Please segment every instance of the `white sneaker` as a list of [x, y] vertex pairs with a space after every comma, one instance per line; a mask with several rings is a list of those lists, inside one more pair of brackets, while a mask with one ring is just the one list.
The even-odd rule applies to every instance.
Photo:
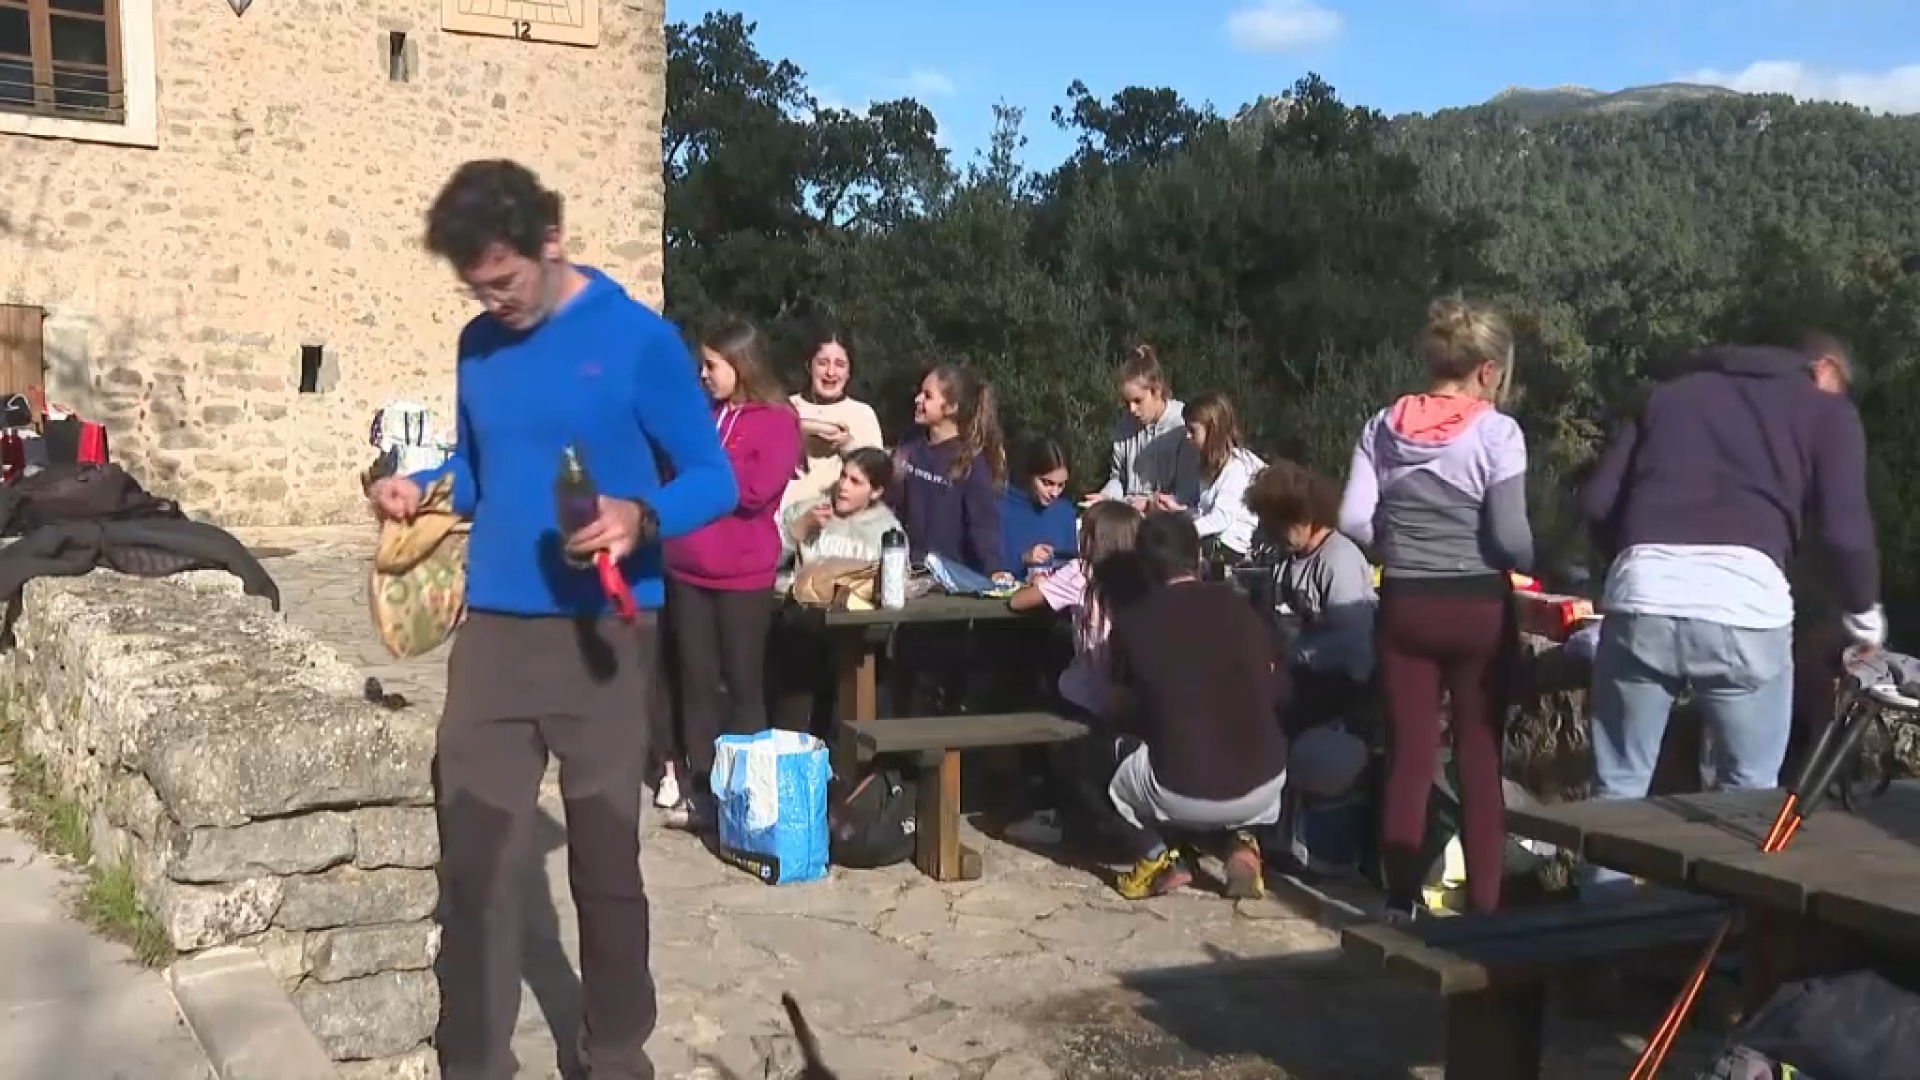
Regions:
[[675, 770], [668, 768], [656, 785], [654, 804], [657, 809], [670, 809], [682, 803], [681, 794]]

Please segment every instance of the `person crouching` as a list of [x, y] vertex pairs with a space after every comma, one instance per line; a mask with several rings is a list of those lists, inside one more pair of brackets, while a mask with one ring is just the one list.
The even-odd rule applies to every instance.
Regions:
[[1254, 830], [1278, 821], [1286, 779], [1287, 739], [1274, 721], [1285, 684], [1273, 629], [1229, 583], [1201, 581], [1200, 538], [1186, 515], [1156, 514], [1141, 522], [1134, 556], [1151, 587], [1145, 595], [1113, 613], [1108, 645], [1114, 698], [1108, 711], [1118, 733], [1118, 763], [1108, 793], [1121, 817], [1139, 831], [1138, 862], [1115, 882], [1125, 898], [1138, 899], [1174, 891], [1192, 881], [1191, 857], [1169, 846], [1166, 833], [1230, 833], [1232, 840], [1225, 862], [1227, 896], [1238, 899], [1265, 895], [1261, 854]]

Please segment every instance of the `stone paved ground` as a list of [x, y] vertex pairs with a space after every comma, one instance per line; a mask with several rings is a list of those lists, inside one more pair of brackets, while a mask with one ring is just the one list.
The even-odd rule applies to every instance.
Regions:
[[[38, 850], [22, 832], [0, 825], [0, 1080], [208, 1080], [207, 1060], [180, 1019], [160, 974], [138, 965], [127, 948], [104, 940], [74, 919], [72, 905], [85, 880], [67, 861]], [[0, 764], [0, 823], [14, 820], [10, 787], [12, 766]]]
[[[940, 886], [907, 869], [835, 873], [826, 883], [772, 889], [718, 863], [696, 840], [647, 824], [644, 861], [654, 912], [654, 967], [661, 990], [661, 1025], [653, 1045], [662, 1076], [761, 1078], [792, 1055], [778, 996], [791, 990], [806, 1008], [830, 1059], [848, 1080], [1142, 1080], [1152, 1078], [1437, 1079], [1440, 1038], [1438, 1002], [1395, 983], [1354, 974], [1336, 964], [1337, 936], [1273, 900], [1239, 905], [1197, 892], [1128, 905], [1087, 874], [995, 840], [973, 836], [985, 855], [986, 875], [980, 882]], [[288, 614], [422, 709], [439, 709], [444, 655], [395, 664], [372, 633], [362, 597], [370, 528], [243, 531], [281, 585]], [[526, 1079], [557, 1076], [549, 1011], [563, 1028], [577, 1007], [574, 919], [567, 895], [560, 827], [554, 823], [532, 892], [527, 994], [516, 1042]], [[1598, 1023], [1592, 1006], [1562, 1011], [1548, 1033], [1553, 1049], [1546, 1074], [1558, 1080], [1617, 1080], [1631, 1068], [1630, 1032], [1647, 1030], [1665, 998], [1653, 994], [1627, 1003], [1627, 1014]], [[1695, 1039], [1667, 1073], [1682, 1077], [1701, 1050]], [[557, 823], [558, 797], [549, 784], [548, 808]]]

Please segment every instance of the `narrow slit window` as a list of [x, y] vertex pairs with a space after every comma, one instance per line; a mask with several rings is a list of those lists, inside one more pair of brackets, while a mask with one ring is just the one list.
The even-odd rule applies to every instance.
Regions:
[[313, 394], [318, 392], [321, 374], [324, 361], [324, 347], [320, 345], [302, 345], [299, 383], [298, 390], [300, 394]]
[[393, 31], [388, 34], [387, 53], [389, 80], [395, 82], [409, 82], [411, 75], [407, 35], [404, 31]]

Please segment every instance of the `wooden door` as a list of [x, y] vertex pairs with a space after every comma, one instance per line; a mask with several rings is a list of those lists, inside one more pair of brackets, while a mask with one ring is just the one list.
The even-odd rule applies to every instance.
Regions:
[[[38, 307], [18, 305], [0, 305], [0, 404], [15, 394], [25, 395], [31, 403], [44, 400], [45, 361], [43, 343], [44, 310]], [[39, 407], [35, 408], [35, 419], [39, 420]]]

